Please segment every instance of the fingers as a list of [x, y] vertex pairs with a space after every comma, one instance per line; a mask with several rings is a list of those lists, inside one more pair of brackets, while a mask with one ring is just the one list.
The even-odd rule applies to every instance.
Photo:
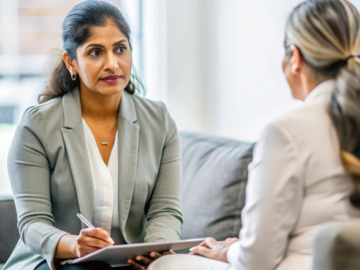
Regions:
[[211, 253], [211, 249], [210, 249], [206, 247], [196, 247], [188, 254], [192, 255], [197, 254], [207, 257], [209, 257], [210, 253]]
[[128, 259], [127, 261], [128, 263], [133, 269], [138, 270], [144, 270], [147, 269], [143, 266], [139, 264], [133, 260], [132, 259]]
[[162, 253], [163, 256], [167, 255], [176, 254], [174, 251], [170, 250], [168, 251], [166, 251]]
[[238, 241], [240, 239], [236, 238], [228, 238], [224, 241], [228, 243], [234, 243]]
[[102, 240], [111, 244], [114, 244], [114, 242], [110, 237], [109, 233], [105, 230], [101, 228], [86, 228], [88, 229], [84, 229], [80, 232], [85, 234], [88, 236], [101, 239]]
[[147, 257], [141, 255], [137, 255], [135, 259], [136, 261], [136, 262], [140, 263], [144, 265], [149, 265], [152, 261], [153, 263], [153, 259], [151, 259]]
[[77, 248], [76, 253], [77, 257], [82, 257], [95, 251], [99, 249], [95, 248], [94, 248], [86, 246], [81, 246], [83, 247], [78, 247], [78, 250]]
[[193, 247], [189, 249], [190, 251], [189, 255], [190, 253], [191, 255], [192, 250], [193, 250], [197, 247], [203, 246], [207, 246], [206, 241], [207, 237], [203, 242], [198, 245]]
[[112, 245], [109, 243], [104, 241], [97, 238], [90, 237], [84, 236], [86, 237], [79, 238], [78, 241], [79, 245], [83, 246], [81, 245], [92, 247], [98, 249], [100, 249]]
[[154, 260], [159, 258], [163, 255], [159, 254], [161, 253], [155, 252], [154, 251], [150, 253], [150, 257], [154, 259]]
[[206, 244], [204, 245], [211, 249], [215, 246], [217, 242], [214, 238], [210, 237], [207, 237], [204, 242]]
[[[92, 229], [93, 228], [89, 228], [87, 229], [83, 229], [80, 233], [76, 240], [76, 245], [74, 250], [78, 257], [81, 257], [104, 247], [112, 245], [114, 243], [110, 237], [108, 232], [102, 229], [98, 228]], [[111, 241], [109, 243], [109, 237]]]

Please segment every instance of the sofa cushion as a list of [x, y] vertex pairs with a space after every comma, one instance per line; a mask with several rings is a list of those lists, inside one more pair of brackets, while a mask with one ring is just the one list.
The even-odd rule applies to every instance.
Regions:
[[17, 242], [19, 238], [19, 234], [17, 226], [17, 218], [15, 206], [14, 202], [11, 196], [0, 196], [0, 264], [4, 264], [9, 257], [11, 253], [15, 247]]
[[254, 144], [223, 138], [208, 136], [196, 133], [190, 133], [180, 132], [180, 138], [182, 157], [182, 169], [183, 173], [182, 186], [182, 207], [184, 218], [183, 228], [181, 238], [185, 239], [212, 236], [218, 240], [223, 240], [229, 237], [238, 237], [241, 226], [241, 212], [245, 203], [245, 192], [247, 181], [248, 172], [247, 168], [252, 159], [252, 152]]
[[320, 227], [313, 241], [314, 257], [312, 270], [335, 270], [339, 269], [344, 270], [356, 270], [360, 269], [360, 220], [352, 220], [354, 221], [338, 222], [332, 222], [326, 223]]

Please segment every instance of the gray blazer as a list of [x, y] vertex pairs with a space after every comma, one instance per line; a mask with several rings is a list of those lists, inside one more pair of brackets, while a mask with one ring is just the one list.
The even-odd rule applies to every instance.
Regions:
[[[17, 128], [8, 156], [8, 169], [18, 216], [18, 225], [21, 238], [3, 270], [18, 269], [32, 270], [45, 258], [51, 269], [55, 269], [57, 264], [54, 260], [54, 255], [58, 241], [65, 234], [78, 235], [83, 226], [75, 214], [80, 213], [91, 221], [93, 205], [93, 186], [82, 121], [80, 96], [77, 88], [62, 97], [51, 100], [43, 104], [31, 107], [26, 110]], [[163, 103], [147, 100], [123, 91], [118, 118], [119, 183], [118, 185], [120, 229], [126, 243], [151, 242], [157, 239], [178, 240], [182, 225], [182, 215], [180, 207], [181, 172], [181, 161], [178, 132], [175, 124]]]

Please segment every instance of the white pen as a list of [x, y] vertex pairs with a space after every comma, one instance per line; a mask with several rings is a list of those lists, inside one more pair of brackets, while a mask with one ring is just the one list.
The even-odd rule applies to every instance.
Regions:
[[79, 213], [77, 215], [80, 220], [89, 228], [95, 228], [86, 218]]

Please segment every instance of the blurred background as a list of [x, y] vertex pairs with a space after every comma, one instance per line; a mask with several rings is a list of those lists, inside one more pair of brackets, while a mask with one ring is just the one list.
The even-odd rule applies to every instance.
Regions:
[[[281, 69], [281, 63], [283, 56], [283, 39], [285, 22], [288, 14], [301, 0], [128, 0], [108, 0], [122, 11], [132, 30], [133, 57], [136, 70], [146, 89], [146, 98], [164, 101], [181, 131], [194, 131], [252, 142], [258, 139], [261, 131], [268, 122], [278, 115], [302, 104], [292, 99]], [[26, 107], [37, 103], [37, 98], [42, 86], [47, 54], [52, 48], [61, 48], [60, 38], [62, 22], [66, 14], [80, 0], [0, 0], [0, 195], [11, 194], [6, 165], [7, 153], [18, 121]], [[359, 10], [360, 0], [351, 1]]]

